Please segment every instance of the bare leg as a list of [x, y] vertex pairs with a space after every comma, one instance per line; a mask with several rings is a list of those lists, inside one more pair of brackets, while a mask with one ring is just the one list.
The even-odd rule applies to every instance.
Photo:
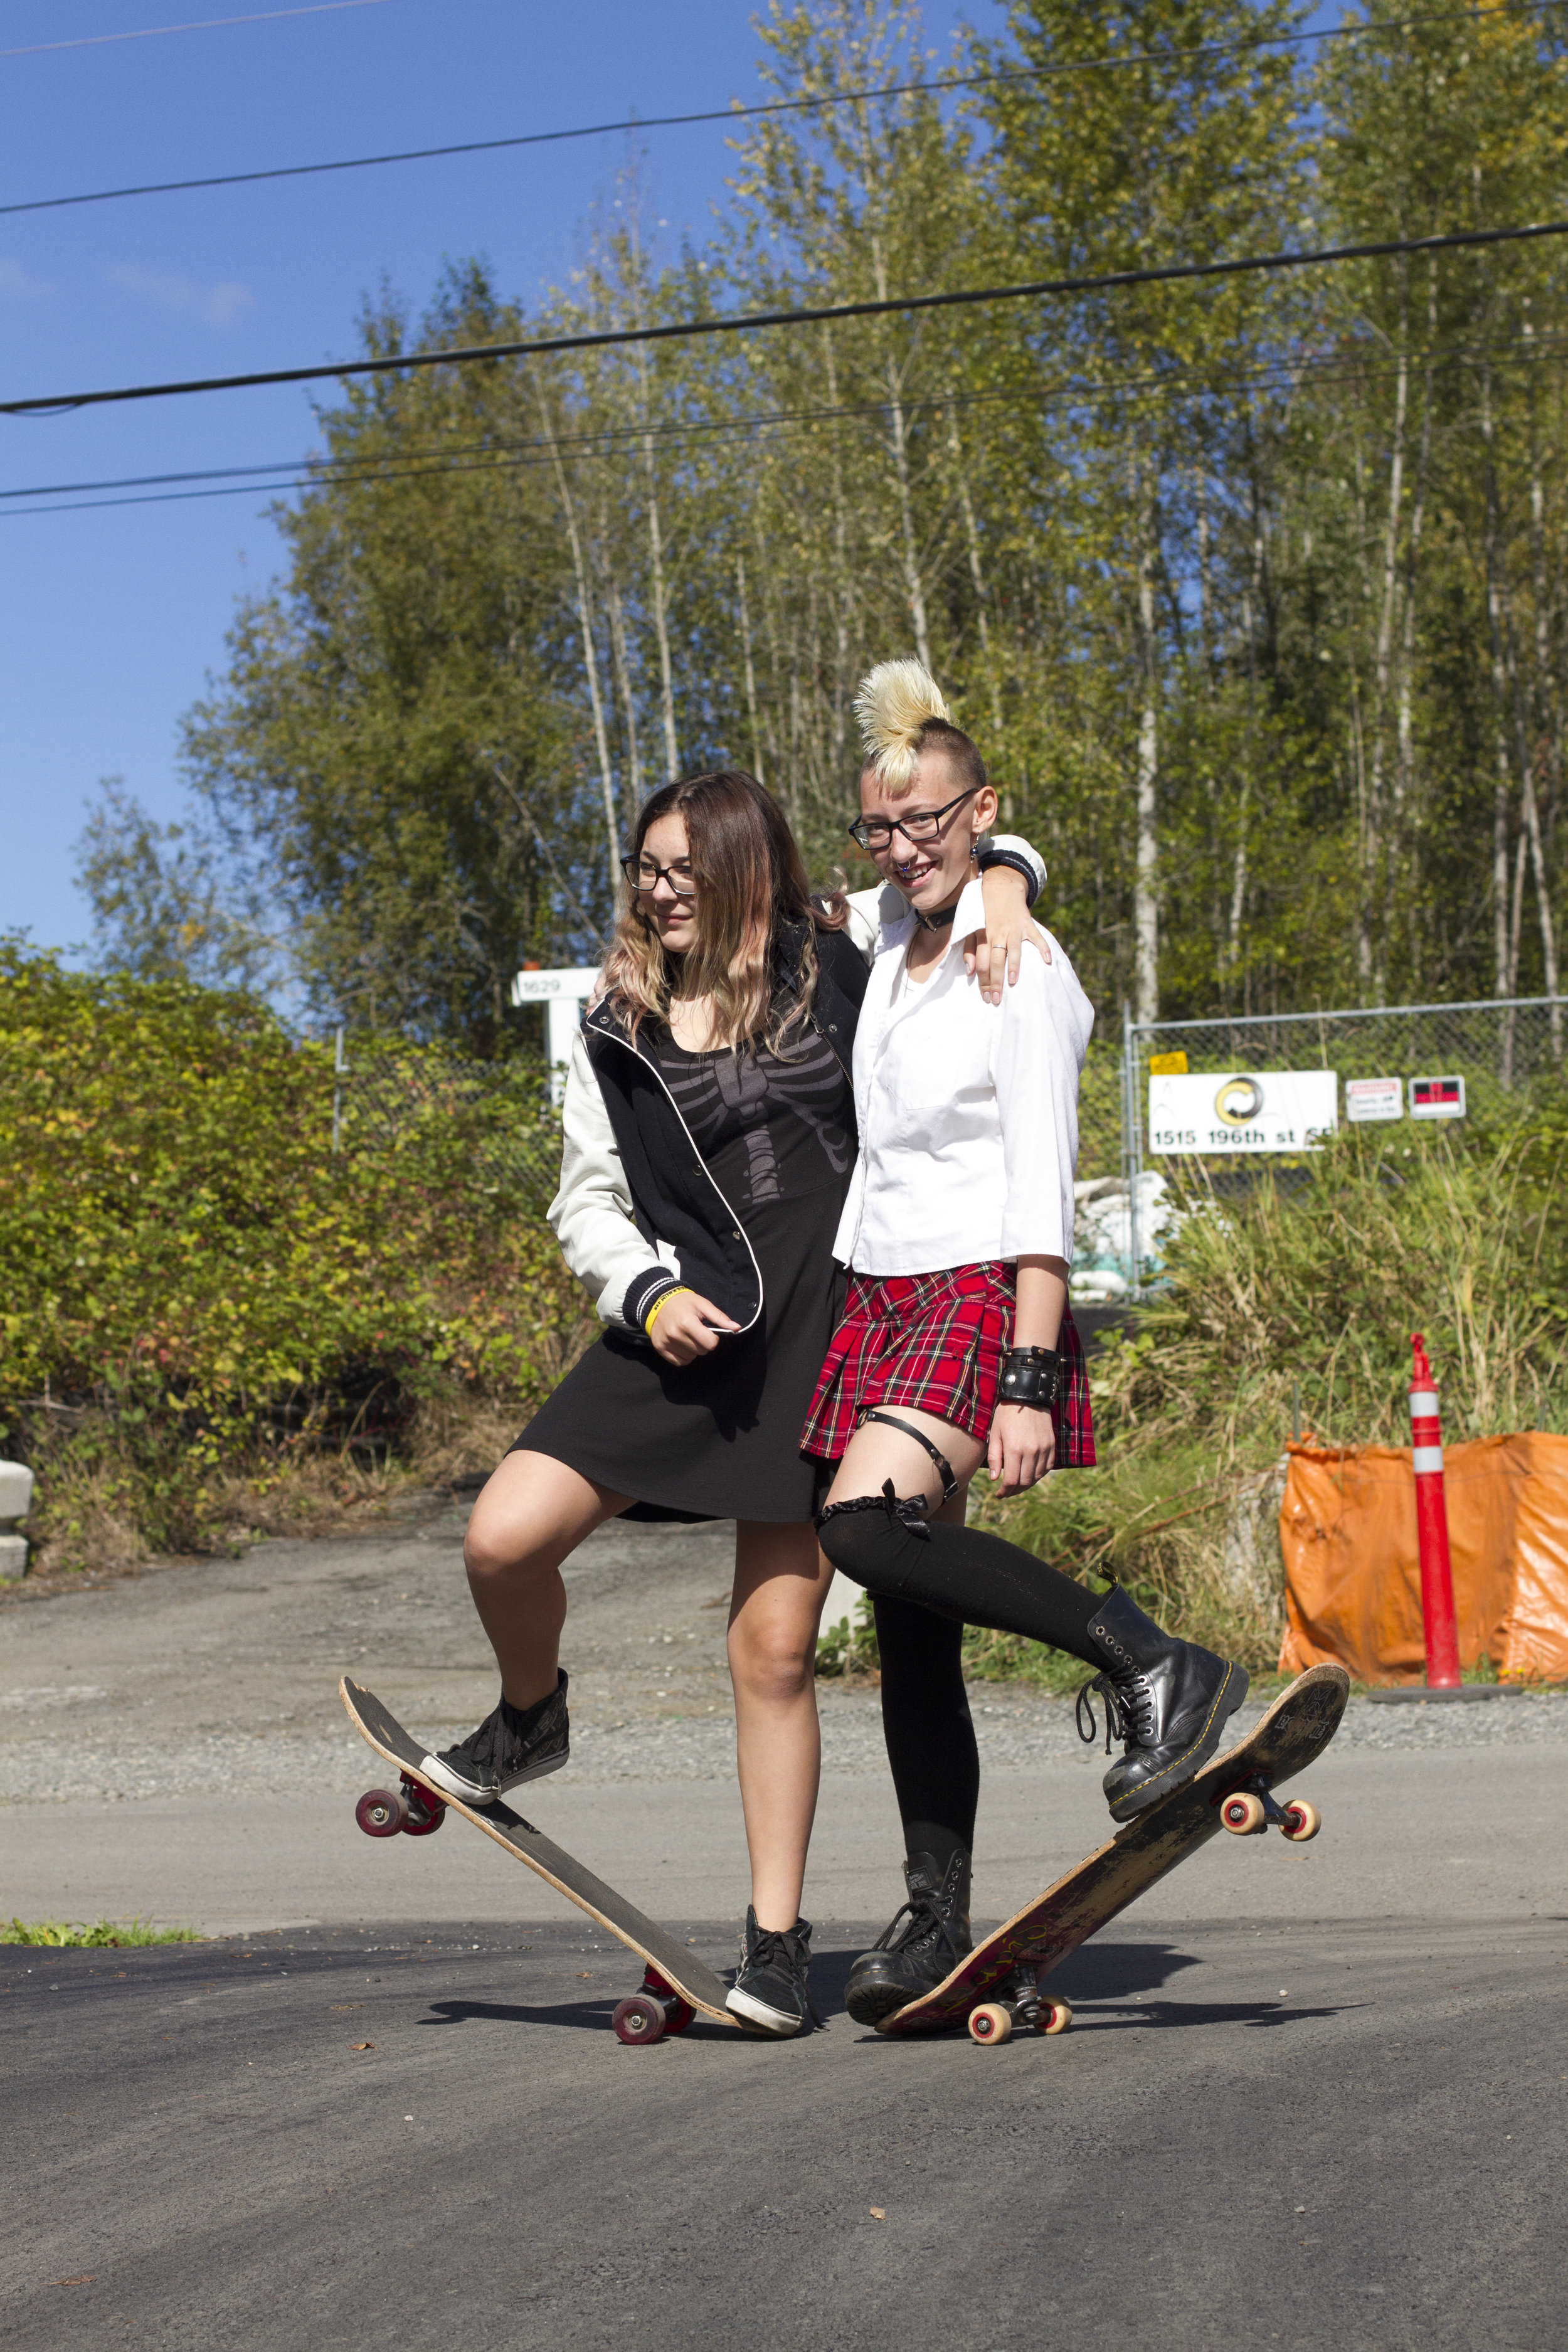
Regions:
[[[837, 1502], [881, 1492], [884, 1482], [891, 1478], [897, 1495], [908, 1497], [922, 1493], [932, 1507], [939, 1501], [942, 1483], [933, 1462], [914, 1439], [888, 1423], [866, 1422], [855, 1433], [838, 1467], [828, 1499]], [[899, 1406], [899, 1418], [920, 1429], [945, 1457], [961, 1489], [951, 1508], [932, 1515], [961, 1526], [963, 1522], [963, 1500], [970, 1480], [985, 1460], [986, 1444], [922, 1409]]]
[[820, 1772], [820, 1732], [816, 1702], [815, 1663], [817, 1625], [833, 1571], [820, 1553], [811, 1524], [737, 1523], [736, 1568], [728, 1642], [736, 1706], [738, 1769], [752, 1868], [752, 1901], [761, 1927], [789, 1930], [797, 1920]]
[[465, 1538], [465, 1562], [474, 1604], [498, 1658], [504, 1696], [515, 1707], [524, 1709], [552, 1694], [557, 1686], [560, 1636], [566, 1614], [566, 1594], [559, 1566], [595, 1527], [624, 1510], [632, 1498], [595, 1485], [555, 1458], [524, 1451], [507, 1454], [478, 1498]]

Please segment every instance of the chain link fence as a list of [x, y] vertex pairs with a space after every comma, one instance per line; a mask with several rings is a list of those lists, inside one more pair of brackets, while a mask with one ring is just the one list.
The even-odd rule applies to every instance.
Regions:
[[427, 1145], [461, 1150], [469, 1164], [515, 1197], [522, 1213], [541, 1216], [558, 1188], [562, 1145], [559, 1110], [552, 1104], [549, 1073], [541, 1063], [521, 1057], [490, 1063], [444, 1045], [338, 1031], [333, 1068], [332, 1146], [334, 1153], [403, 1152], [413, 1157]]
[[[1492, 1125], [1526, 1115], [1548, 1097], [1561, 1100], [1568, 1071], [1568, 998], [1556, 996], [1144, 1024], [1125, 1017], [1119, 1057], [1110, 1038], [1096, 1039], [1084, 1072], [1074, 1297], [1088, 1303], [1135, 1297], [1159, 1267], [1159, 1234], [1168, 1209], [1166, 1171], [1199, 1173], [1218, 1192], [1247, 1184], [1249, 1150], [1205, 1151], [1200, 1139], [1215, 1131], [1214, 1116], [1236, 1126], [1240, 1148], [1248, 1104], [1262, 1105], [1264, 1074], [1331, 1072], [1336, 1083], [1322, 1095], [1325, 1126], [1343, 1123], [1357, 1105], [1349, 1090], [1354, 1081], [1384, 1081], [1384, 1116], [1421, 1118], [1452, 1112], [1453, 1101], [1415, 1100], [1415, 1080], [1462, 1079], [1463, 1115]], [[1194, 1148], [1155, 1150], [1148, 1121], [1151, 1076], [1170, 1074], [1214, 1080], [1213, 1089], [1195, 1089], [1209, 1109], [1209, 1124], [1192, 1130]], [[1311, 1146], [1304, 1138], [1298, 1152], [1270, 1150], [1271, 1166], [1285, 1171]], [[1219, 1096], [1238, 1087], [1222, 1109]]]

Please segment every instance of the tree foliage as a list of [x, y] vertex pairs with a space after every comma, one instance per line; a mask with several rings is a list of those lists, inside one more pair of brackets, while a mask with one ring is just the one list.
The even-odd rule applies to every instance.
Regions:
[[[319, 1011], [498, 1043], [515, 964], [593, 958], [610, 913], [614, 847], [647, 788], [700, 761], [743, 761], [778, 793], [820, 874], [842, 858], [856, 764], [848, 702], [866, 664], [910, 649], [928, 656], [988, 751], [1011, 823], [1041, 841], [1052, 868], [1048, 913], [1100, 1003], [1165, 1016], [1556, 990], [1563, 901], [1563, 716], [1568, 662], [1563, 250], [1539, 244], [383, 377], [323, 406], [320, 478], [280, 516], [288, 572], [237, 620], [227, 674], [189, 724], [190, 771], [214, 822], [264, 870]], [[1563, 39], [1555, 16], [1498, 7], [1419, 18], [1368, 0], [1357, 38], [1280, 47], [1297, 17], [1281, 0], [1015, 0], [1000, 38], [959, 42], [956, 68], [1026, 72], [960, 95], [842, 96], [929, 78], [936, 68], [913, 0], [777, 0], [759, 24], [763, 79], [777, 98], [837, 100], [738, 126], [729, 202], [706, 248], [662, 256], [640, 165], [631, 164], [587, 223], [581, 269], [529, 319], [472, 267], [454, 273], [417, 327], [389, 299], [366, 315], [368, 350], [611, 326], [1563, 216]]]
[[419, 1399], [439, 1387], [489, 1389], [522, 1402], [551, 1386], [582, 1304], [529, 1192], [489, 1142], [527, 1113], [518, 1092], [465, 1110], [439, 1094], [407, 1089], [410, 1109], [397, 1132], [332, 1152], [333, 1060], [323, 1048], [297, 1043], [257, 999], [185, 982], [85, 978], [10, 944], [0, 949], [0, 1421], [40, 1469], [45, 1517], [62, 1445], [112, 1454], [130, 1515], [162, 1549], [199, 1542], [225, 1474], [246, 1469], [264, 1478], [300, 1448], [385, 1446]]

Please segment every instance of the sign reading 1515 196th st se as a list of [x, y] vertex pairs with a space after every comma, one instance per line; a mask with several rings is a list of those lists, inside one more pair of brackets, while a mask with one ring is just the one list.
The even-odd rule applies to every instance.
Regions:
[[1151, 1076], [1149, 1084], [1149, 1147], [1156, 1153], [1242, 1154], [1258, 1151], [1298, 1151], [1315, 1148], [1337, 1125], [1339, 1082], [1331, 1070]]

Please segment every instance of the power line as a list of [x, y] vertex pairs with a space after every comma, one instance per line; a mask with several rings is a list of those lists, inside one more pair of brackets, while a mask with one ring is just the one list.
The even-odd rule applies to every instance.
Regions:
[[[533, 437], [405, 451], [395, 458], [296, 459], [274, 465], [58, 485], [0, 492], [0, 500], [58, 498], [58, 503], [33, 506], [0, 505], [0, 522], [25, 515], [66, 513], [241, 495], [259, 487], [277, 491], [368, 485], [492, 470], [520, 471], [552, 464], [545, 439]], [[1022, 392], [945, 393], [903, 400], [906, 416], [951, 409], [1089, 406], [1116, 396], [1143, 397], [1212, 390], [1199, 367], [1160, 370], [1128, 378], [1068, 381]], [[653, 426], [652, 436], [668, 448], [717, 436], [732, 439], [887, 415], [893, 404], [885, 402], [749, 414], [705, 424]], [[1394, 374], [1400, 362], [1391, 359], [1375, 365], [1345, 351], [1282, 361], [1262, 370], [1228, 377], [1226, 390], [1250, 392], [1364, 382]], [[1498, 343], [1438, 345], [1407, 351], [1403, 362], [1415, 368], [1441, 362], [1470, 367], [1510, 360], [1533, 363], [1559, 355], [1568, 335], [1550, 331]], [[613, 454], [616, 444], [645, 441], [650, 428], [639, 425], [556, 436], [557, 446], [589, 458]], [[141, 488], [151, 488], [146, 497], [89, 499], [73, 494], [96, 489]], [[161, 490], [154, 486], [185, 481], [222, 483], [228, 487]], [[252, 478], [262, 473], [294, 477], [259, 485]]]
[[[203, 29], [211, 29], [386, 4], [384, 0], [313, 0], [313, 4], [247, 15], [59, 40], [0, 50], [0, 59], [122, 42]], [[40, 207], [22, 205], [2, 208], [5, 210], [24, 210]], [[67, 199], [62, 201], [90, 201], [95, 199]]]
[[41, 415], [132, 401], [380, 374], [666, 341], [698, 340], [715, 335], [904, 314], [1024, 299], [1118, 290], [1143, 285], [1196, 281], [1396, 256], [1482, 247], [1568, 235], [1568, 220], [1185, 264], [1173, 264], [940, 293], [721, 316], [693, 321], [601, 331], [339, 362], [0, 402], [0, 415]]
[[[0, 216], [164, 194], [197, 191], [568, 142], [616, 133], [740, 121], [773, 114], [807, 112], [865, 100], [1040, 80], [1143, 65], [1187, 62], [1263, 47], [1397, 36], [1428, 26], [1552, 13], [1568, 5], [1568, 0], [1521, 0], [1521, 5], [1413, 15], [1388, 25], [1359, 24], [1191, 47], [1130, 53], [1047, 66], [865, 88], [818, 98], [777, 100], [648, 118], [631, 118], [556, 131], [437, 145], [358, 157], [149, 184], [0, 205]], [[334, 5], [378, 5], [378, 0], [331, 0]], [[316, 13], [312, 10], [289, 10], [278, 14]], [[260, 19], [236, 18], [217, 22], [247, 22]]]

